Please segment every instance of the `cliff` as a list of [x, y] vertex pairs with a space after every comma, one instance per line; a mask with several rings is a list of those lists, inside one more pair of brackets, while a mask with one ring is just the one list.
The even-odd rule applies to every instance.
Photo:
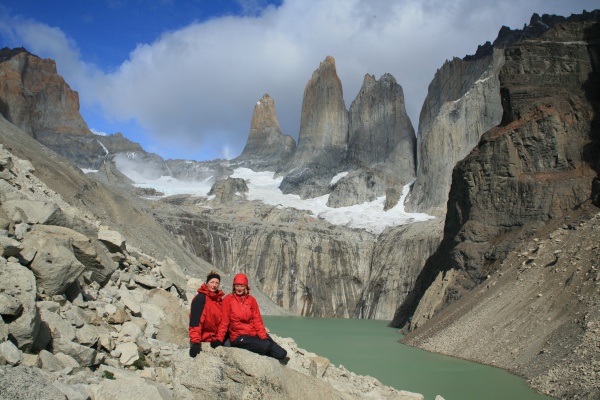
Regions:
[[246, 166], [256, 171], [274, 171], [278, 169], [288, 161], [295, 151], [296, 144], [293, 138], [287, 135], [283, 135], [276, 116], [274, 100], [266, 93], [255, 105], [251, 123], [251, 127], [246, 144], [240, 156], [233, 160], [232, 163]]
[[[429, 343], [438, 351], [463, 356], [464, 344], [474, 346], [468, 357], [515, 370], [532, 379], [554, 395], [569, 397], [582, 388], [548, 384], [555, 372], [562, 369], [560, 358], [574, 348], [587, 348], [587, 338], [596, 337], [598, 294], [591, 289], [595, 275], [596, 209], [592, 202], [597, 187], [600, 153], [600, 138], [598, 120], [600, 84], [598, 65], [600, 46], [600, 30], [596, 17], [586, 21], [573, 21], [555, 25], [540, 36], [508, 46], [505, 50], [505, 63], [499, 73], [500, 91], [503, 108], [502, 123], [484, 133], [475, 149], [454, 168], [442, 243], [434, 255], [428, 260], [411, 293], [394, 318], [393, 325], [416, 329], [411, 343]], [[486, 313], [487, 317], [478, 323], [477, 341], [473, 341], [473, 317]], [[513, 339], [504, 339], [505, 327], [518, 327], [519, 331]], [[446, 341], [440, 344], [451, 330], [454, 338], [470, 338], [471, 342]], [[485, 353], [498, 353], [488, 359], [477, 348], [478, 342], [486, 344]], [[565, 368], [571, 374], [580, 367], [575, 363]], [[493, 303], [490, 289], [499, 285]], [[558, 343], [556, 337], [568, 338], [569, 344]], [[504, 307], [503, 312], [494, 311], [496, 305]], [[454, 324], [449, 321], [453, 317], [462, 319]], [[510, 289], [516, 281], [521, 289]], [[587, 246], [588, 234], [594, 237]], [[574, 248], [567, 243], [579, 243]]]

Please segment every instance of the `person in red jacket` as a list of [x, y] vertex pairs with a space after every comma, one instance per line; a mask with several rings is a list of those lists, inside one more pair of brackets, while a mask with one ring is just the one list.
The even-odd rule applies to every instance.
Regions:
[[229, 333], [229, 338], [232, 347], [242, 348], [262, 355], [266, 355], [277, 359], [284, 363], [288, 360], [287, 355], [287, 351], [273, 341], [267, 333], [260, 312], [258, 304], [255, 298], [249, 294], [248, 277], [244, 274], [238, 274], [234, 277], [233, 284], [233, 292], [224, 297], [222, 310], [223, 312], [217, 335], [215, 341], [211, 342], [211, 347], [215, 348], [222, 345], [226, 334]]
[[192, 357], [196, 357], [201, 350], [201, 342], [210, 342], [214, 341], [221, 321], [222, 313], [222, 302], [224, 294], [220, 289], [220, 275], [212, 269], [207, 276], [206, 281], [198, 290], [197, 295], [192, 299], [189, 326], [190, 347], [189, 354]]

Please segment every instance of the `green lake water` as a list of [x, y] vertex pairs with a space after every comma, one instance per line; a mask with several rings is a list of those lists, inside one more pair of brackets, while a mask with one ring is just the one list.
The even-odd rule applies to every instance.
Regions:
[[336, 366], [342, 365], [356, 374], [373, 376], [383, 383], [395, 388], [423, 394], [426, 400], [434, 400], [436, 395], [441, 395], [446, 400], [540, 400], [553, 398], [539, 394], [527, 386], [525, 380], [500, 369], [441, 355], [431, 353], [398, 343], [401, 336], [397, 329], [387, 327], [388, 321], [352, 319], [340, 319], [264, 316], [264, 322], [269, 330], [279, 336], [293, 338], [300, 347], [327, 358]]

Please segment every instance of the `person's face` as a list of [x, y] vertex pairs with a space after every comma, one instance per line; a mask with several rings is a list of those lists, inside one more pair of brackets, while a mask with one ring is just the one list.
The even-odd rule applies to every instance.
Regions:
[[234, 290], [236, 295], [241, 296], [245, 294], [246, 292], [246, 286], [242, 284], [235, 284], [234, 286]]
[[209, 289], [211, 292], [215, 292], [219, 289], [220, 283], [219, 279], [215, 278], [211, 278], [207, 283], [208, 290]]

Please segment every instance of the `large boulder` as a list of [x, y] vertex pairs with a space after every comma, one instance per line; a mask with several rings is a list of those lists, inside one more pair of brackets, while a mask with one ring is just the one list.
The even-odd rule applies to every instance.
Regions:
[[61, 234], [53, 234], [47, 231], [39, 231], [35, 230], [25, 235], [23, 242], [24, 249], [23, 252], [32, 253], [36, 253], [29, 267], [35, 275], [38, 287], [48, 296], [63, 294], [72, 283], [75, 282], [84, 271], [85, 267], [75, 256], [71, 238], [65, 236]]
[[31, 231], [26, 237], [28, 243], [36, 238], [50, 236], [70, 243], [75, 257], [85, 267], [85, 271], [91, 271], [90, 280], [98, 282], [100, 285], [104, 285], [118, 266], [111, 258], [107, 248], [99, 241], [69, 228], [58, 226], [38, 225], [33, 227]]
[[318, 379], [307, 376], [282, 365], [275, 359], [259, 356], [247, 351], [231, 348], [221, 348], [218, 355], [213, 352], [202, 351], [197, 358], [190, 358], [185, 350], [177, 351], [173, 357], [173, 385], [176, 398], [184, 400], [213, 398], [217, 392], [220, 398], [227, 399], [256, 398], [267, 399], [301, 399], [312, 398], [317, 399], [352, 398], [343, 396], [329, 385]]
[[51, 384], [38, 369], [32, 367], [20, 366], [13, 367], [7, 366], [0, 366], [0, 398], [5, 399], [40, 400], [65, 400], [66, 396]]
[[4, 258], [0, 258], [0, 292], [1, 292], [17, 300], [22, 306], [22, 311], [18, 316], [6, 317], [5, 322], [8, 326], [8, 334], [21, 350], [30, 351], [40, 331], [40, 318], [36, 304], [36, 283], [34, 275], [31, 271], [17, 263], [13, 262], [6, 262]]

